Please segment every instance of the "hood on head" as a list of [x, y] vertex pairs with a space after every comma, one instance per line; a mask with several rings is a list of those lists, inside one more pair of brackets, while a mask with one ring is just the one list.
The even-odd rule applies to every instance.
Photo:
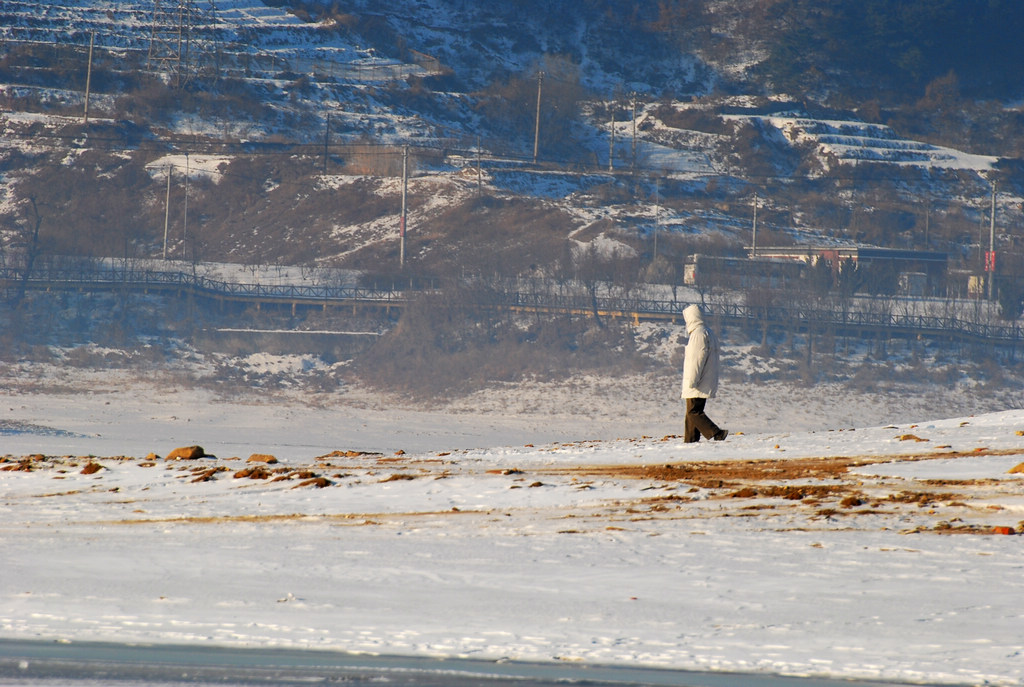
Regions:
[[691, 304], [684, 309], [682, 315], [683, 313], [684, 322], [688, 325], [704, 322], [699, 306], [695, 304]]

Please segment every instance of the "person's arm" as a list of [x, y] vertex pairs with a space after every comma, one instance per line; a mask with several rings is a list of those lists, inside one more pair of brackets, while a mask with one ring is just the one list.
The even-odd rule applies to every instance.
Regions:
[[696, 388], [703, 376], [709, 353], [709, 343], [706, 329], [700, 328], [691, 335], [693, 339], [693, 345], [695, 346], [693, 364], [692, 366], [693, 370], [690, 382], [692, 387]]

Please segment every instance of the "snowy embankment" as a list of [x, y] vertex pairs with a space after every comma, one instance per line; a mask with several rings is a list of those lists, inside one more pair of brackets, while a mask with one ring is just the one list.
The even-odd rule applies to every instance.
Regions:
[[[394, 654], [594, 663], [952, 683], [1019, 684], [1024, 678], [1020, 641], [1024, 625], [1024, 553], [1015, 530], [1024, 516], [1023, 476], [1009, 471], [1024, 460], [1024, 410], [933, 422], [826, 430], [764, 431], [752, 414], [772, 406], [770, 424], [793, 423], [776, 401], [781, 390], [731, 389], [718, 403], [719, 417], [737, 433], [724, 442], [686, 445], [671, 433], [679, 417], [615, 418], [612, 400], [599, 420], [547, 412], [524, 414], [512, 392], [489, 408], [435, 414], [360, 404], [316, 408], [278, 402], [224, 403], [202, 392], [23, 393], [5, 397], [6, 419], [0, 429], [0, 533], [5, 548], [0, 567], [0, 637], [11, 639], [95, 640], [318, 649]], [[170, 449], [195, 442], [217, 457], [168, 461]], [[803, 409], [827, 423], [839, 408], [804, 400]], [[865, 399], [846, 398], [852, 416]]]

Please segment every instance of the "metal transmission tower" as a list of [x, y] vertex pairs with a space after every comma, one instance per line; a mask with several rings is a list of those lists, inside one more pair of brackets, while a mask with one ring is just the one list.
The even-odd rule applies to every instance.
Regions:
[[147, 64], [150, 70], [165, 75], [172, 86], [180, 88], [188, 84], [197, 74], [203, 54], [195, 43], [196, 37], [202, 32], [208, 31], [213, 32], [216, 25], [216, 7], [214, 1], [198, 2], [194, 0], [154, 0], [153, 21]]

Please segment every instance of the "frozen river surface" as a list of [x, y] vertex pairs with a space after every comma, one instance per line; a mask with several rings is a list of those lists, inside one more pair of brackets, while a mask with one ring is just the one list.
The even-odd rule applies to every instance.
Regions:
[[79, 687], [97, 685], [118, 685], [128, 687], [157, 687], [176, 685], [239, 687], [254, 685], [309, 685], [313, 684], [388, 685], [415, 687], [535, 687], [564, 684], [702, 687], [880, 687], [899, 684], [728, 673], [712, 673], [601, 666], [532, 663], [373, 656], [318, 651], [272, 650], [163, 645], [134, 645], [106, 643], [66, 643], [0, 640], [0, 681], [10, 687]]

